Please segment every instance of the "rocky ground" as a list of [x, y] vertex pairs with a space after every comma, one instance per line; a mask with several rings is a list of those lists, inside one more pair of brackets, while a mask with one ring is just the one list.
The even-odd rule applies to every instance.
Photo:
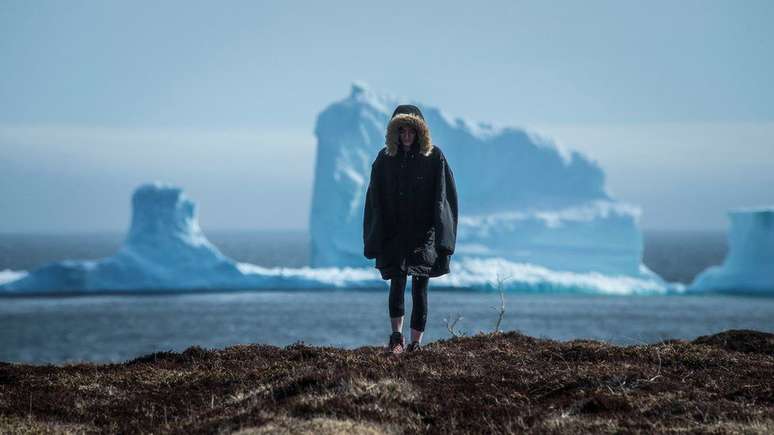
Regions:
[[384, 355], [379, 347], [364, 347], [352, 350], [296, 344], [282, 348], [265, 345], [242, 345], [214, 351], [193, 347], [181, 353], [167, 352], [151, 354], [122, 364], [45, 366], [0, 363], [0, 433], [32, 432], [183, 433], [492, 433], [661, 432], [774, 433], [774, 335], [752, 331], [729, 331], [689, 342], [673, 340], [657, 344], [622, 347], [586, 340], [562, 342], [533, 338], [513, 332], [456, 338], [430, 343], [418, 354]]

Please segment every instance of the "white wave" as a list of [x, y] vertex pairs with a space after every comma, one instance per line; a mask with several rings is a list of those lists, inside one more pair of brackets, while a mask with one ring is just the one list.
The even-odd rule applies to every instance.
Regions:
[[[662, 294], [683, 292], [684, 288], [679, 284], [665, 283], [655, 275], [649, 277], [644, 269], [642, 278], [623, 275], [612, 276], [594, 272], [588, 273], [580, 273], [554, 270], [528, 263], [516, 263], [500, 258], [484, 258], [462, 257], [451, 262], [452, 273], [431, 280], [431, 286], [464, 290], [496, 291], [498, 283], [498, 275], [502, 280], [502, 288], [509, 292], [558, 292], [621, 295], [644, 294]], [[239, 263], [238, 267], [246, 276], [279, 278], [263, 282], [276, 288], [294, 287], [313, 288], [324, 287], [357, 288], [387, 285], [387, 281], [382, 281], [377, 270], [373, 268], [312, 268], [308, 267], [298, 268], [277, 267], [267, 268], [247, 263]]]
[[0, 284], [5, 284], [22, 278], [28, 275], [28, 271], [17, 271], [9, 269], [4, 270], [0, 271]]
[[[685, 289], [683, 285], [664, 282], [655, 275], [649, 276], [645, 269], [641, 278], [622, 275], [607, 275], [595, 272], [583, 273], [553, 270], [533, 264], [512, 262], [501, 258], [486, 258], [462, 257], [451, 261], [451, 273], [431, 280], [431, 287], [475, 291], [497, 291], [499, 276], [504, 291], [513, 292], [547, 293], [551, 292], [620, 295], [681, 293]], [[331, 267], [325, 268], [299, 267], [265, 267], [248, 263], [235, 263], [242, 276], [196, 285], [197, 289], [238, 290], [326, 289], [334, 288], [339, 290], [388, 287], [389, 281], [382, 280], [378, 271], [374, 268]], [[7, 283], [27, 277], [27, 272], [5, 270], [0, 273], [0, 283]], [[168, 284], [161, 286], [151, 286], [171, 291], [190, 289], [189, 284], [182, 281], [180, 286]], [[98, 292], [105, 289], [74, 288], [69, 291]], [[40, 292], [47, 289], [34, 286], [26, 288]], [[130, 289], [125, 287], [121, 290], [143, 292], [141, 288]], [[20, 288], [12, 292], [17, 294], [25, 292]], [[51, 293], [67, 290], [60, 288]]]

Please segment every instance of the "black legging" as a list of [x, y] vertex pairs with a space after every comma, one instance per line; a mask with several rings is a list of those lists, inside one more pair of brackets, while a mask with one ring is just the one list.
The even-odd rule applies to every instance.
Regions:
[[[412, 276], [412, 311], [410, 327], [418, 331], [424, 331], [426, 323], [427, 313], [427, 290], [430, 277]], [[403, 273], [390, 280], [389, 305], [389, 313], [391, 318], [400, 317], [404, 315], [404, 295], [407, 278], [407, 274]]]

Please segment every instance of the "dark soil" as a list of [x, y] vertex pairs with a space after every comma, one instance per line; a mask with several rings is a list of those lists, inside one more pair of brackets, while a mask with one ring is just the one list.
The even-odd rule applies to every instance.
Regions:
[[494, 433], [661, 432], [774, 433], [774, 335], [752, 331], [729, 331], [690, 342], [672, 340], [657, 344], [623, 347], [583, 340], [565, 342], [537, 339], [514, 332], [448, 339], [427, 344], [419, 353], [392, 356], [375, 346], [351, 350], [295, 344], [284, 348], [264, 345], [241, 345], [215, 351], [192, 347], [181, 353], [164, 352], [147, 355], [124, 364], [41, 366], [0, 363], [0, 433], [34, 432], [179, 433], [321, 433]]

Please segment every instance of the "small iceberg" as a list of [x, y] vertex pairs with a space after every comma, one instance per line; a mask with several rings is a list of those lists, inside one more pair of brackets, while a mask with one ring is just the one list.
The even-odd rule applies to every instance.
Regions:
[[688, 288], [689, 292], [713, 292], [739, 294], [774, 294], [774, 207], [748, 208], [729, 211], [730, 226], [728, 237], [729, 251], [722, 265], [711, 267], [699, 274]]

